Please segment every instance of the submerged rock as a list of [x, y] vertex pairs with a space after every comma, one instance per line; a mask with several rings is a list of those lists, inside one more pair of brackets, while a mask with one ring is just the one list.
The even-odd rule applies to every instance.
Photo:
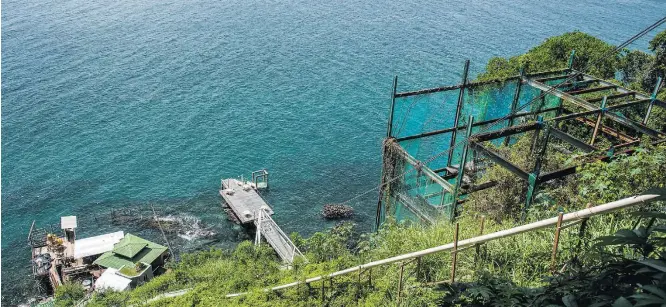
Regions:
[[352, 216], [354, 211], [352, 207], [347, 205], [341, 204], [327, 204], [323, 206], [322, 214], [325, 218], [330, 219], [348, 218]]

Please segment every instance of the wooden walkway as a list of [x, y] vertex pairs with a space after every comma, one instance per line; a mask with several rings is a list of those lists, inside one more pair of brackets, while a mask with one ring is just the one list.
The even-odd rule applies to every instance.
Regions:
[[280, 228], [271, 217], [274, 213], [272, 209], [263, 199], [258, 193], [255, 186], [251, 183], [247, 182], [242, 182], [236, 179], [223, 179], [220, 194], [224, 199], [226, 203], [241, 224], [247, 224], [251, 223], [257, 228], [257, 237], [254, 243], [259, 244], [262, 236], [276, 252], [283, 262], [291, 264], [295, 256], [303, 256], [302, 254], [290, 239]]

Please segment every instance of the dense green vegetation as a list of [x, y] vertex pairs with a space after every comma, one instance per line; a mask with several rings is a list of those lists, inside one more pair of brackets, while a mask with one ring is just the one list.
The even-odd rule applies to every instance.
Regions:
[[73, 283], [67, 282], [62, 285], [58, 287], [55, 293], [55, 306], [73, 306], [85, 297], [86, 291], [80, 283]]
[[[574, 226], [563, 230], [555, 273], [551, 271], [550, 257], [553, 240], [553, 229], [546, 229], [486, 243], [478, 249], [468, 249], [458, 254], [457, 282], [451, 285], [445, 282], [449, 279], [451, 254], [443, 253], [423, 257], [419, 266], [414, 262], [405, 266], [404, 290], [398, 303], [398, 265], [389, 265], [373, 269], [371, 283], [366, 272], [361, 278], [362, 286], [357, 288], [357, 275], [353, 274], [326, 281], [322, 297], [321, 283], [270, 293], [262, 292], [261, 288], [287, 283], [346, 268], [370, 261], [452, 242], [454, 227], [447, 221], [429, 227], [389, 221], [375, 234], [359, 234], [350, 223], [341, 224], [330, 230], [305, 238], [293, 235], [294, 242], [305, 252], [308, 262], [297, 261], [291, 270], [282, 269], [271, 249], [265, 246], [257, 248], [250, 242], [243, 242], [233, 251], [213, 250], [183, 255], [180, 262], [172, 265], [167, 273], [130, 292], [97, 294], [88, 306], [122, 306], [142, 303], [159, 294], [173, 290], [192, 288], [186, 295], [150, 302], [154, 306], [235, 305], [258, 306], [306, 306], [317, 305], [346, 306], [356, 304], [370, 306], [424, 306], [436, 305], [491, 306], [659, 306], [666, 303], [666, 216], [661, 203], [655, 203], [638, 211], [628, 210], [593, 218], [584, 227]], [[632, 156], [621, 155], [608, 162], [594, 162], [581, 166], [577, 175], [544, 186], [527, 215], [527, 222], [582, 208], [588, 203], [600, 204], [666, 185], [666, 145], [651, 146], [646, 143]], [[614, 47], [585, 33], [575, 32], [551, 38], [523, 55], [507, 59], [493, 58], [480, 79], [491, 79], [515, 75], [527, 62], [531, 71], [554, 69], [565, 66], [571, 50], [576, 49], [576, 68], [582, 69], [592, 62], [598, 62], [586, 71], [607, 79], [622, 71], [622, 82], [633, 88], [648, 92], [652, 90], [657, 76], [666, 72], [666, 30], [650, 42], [651, 54], [635, 51], [625, 51], [609, 58], [602, 57]], [[480, 180], [500, 180], [500, 186], [476, 194], [467, 201], [462, 215], [458, 218], [461, 240], [478, 235], [480, 214], [488, 216], [485, 233], [519, 226], [525, 185], [506, 176], [502, 168], [490, 168]], [[527, 135], [518, 139], [511, 151], [502, 147], [496, 148], [518, 165], [532, 165], [534, 157], [526, 153], [532, 139]], [[580, 158], [554, 153], [546, 158], [544, 169], [571, 164]], [[248, 295], [230, 299], [224, 298], [225, 294], [250, 291]]]

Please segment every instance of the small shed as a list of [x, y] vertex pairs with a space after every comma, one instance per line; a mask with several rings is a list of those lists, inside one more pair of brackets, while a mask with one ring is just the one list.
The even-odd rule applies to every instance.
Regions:
[[64, 216], [62, 217], [61, 218], [61, 229], [64, 230], [66, 237], [67, 241], [71, 243], [74, 243], [75, 239], [75, 230], [77, 227], [77, 217], [75, 216]]
[[118, 270], [111, 268], [107, 268], [104, 272], [95, 282], [95, 291], [102, 291], [106, 290], [121, 291], [129, 290], [132, 280], [124, 277], [118, 274]]
[[124, 266], [133, 266], [139, 262], [148, 264], [155, 268], [163, 265], [164, 259], [167, 253], [167, 247], [161, 245], [144, 239], [131, 234], [126, 234], [123, 239], [116, 243], [111, 251], [106, 252], [94, 261], [94, 264], [107, 268], [113, 268], [119, 270]]

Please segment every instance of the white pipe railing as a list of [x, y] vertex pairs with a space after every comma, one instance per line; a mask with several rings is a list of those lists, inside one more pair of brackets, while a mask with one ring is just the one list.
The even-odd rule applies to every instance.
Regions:
[[[455, 243], [449, 243], [431, 248], [374, 261], [328, 274], [314, 277], [304, 280], [264, 289], [265, 292], [274, 291], [293, 287], [303, 284], [307, 284], [325, 279], [343, 275], [374, 267], [398, 262], [412, 259], [436, 253], [453, 250]], [[563, 215], [562, 222], [573, 222], [596, 215], [603, 214], [638, 204], [642, 204], [647, 202], [666, 199], [663, 193], [660, 191], [656, 193], [648, 193], [619, 200], [594, 207], [588, 208]], [[456, 247], [459, 249], [490, 241], [531, 231], [555, 225], [557, 224], [558, 217], [551, 218], [516, 227], [459, 241]], [[227, 294], [226, 298], [241, 296], [249, 292]]]

